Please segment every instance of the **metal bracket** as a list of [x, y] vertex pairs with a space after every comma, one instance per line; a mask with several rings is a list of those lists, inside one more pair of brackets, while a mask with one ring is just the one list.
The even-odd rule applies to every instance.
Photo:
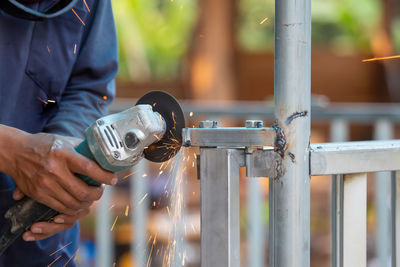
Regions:
[[233, 127], [222, 128], [183, 128], [183, 146], [212, 147], [227, 147], [231, 148], [244, 147], [263, 147], [265, 146], [274, 147], [276, 137], [276, 133], [275, 129], [271, 127], [255, 128]]
[[283, 172], [282, 165], [282, 158], [278, 153], [273, 150], [255, 150], [251, 151], [246, 151], [245, 157], [246, 169], [246, 177], [260, 177], [277, 178], [281, 176]]
[[263, 127], [262, 121], [256, 120], [246, 120], [246, 127], [226, 127], [218, 128], [216, 121], [201, 121], [198, 128], [187, 128], [183, 129], [183, 146], [195, 146], [203, 148], [218, 147], [218, 148], [242, 150], [243, 152], [247, 177], [264, 177], [275, 178], [279, 177], [283, 174], [282, 163], [282, 158], [279, 153], [274, 150], [275, 143], [277, 138], [276, 129], [273, 127]]

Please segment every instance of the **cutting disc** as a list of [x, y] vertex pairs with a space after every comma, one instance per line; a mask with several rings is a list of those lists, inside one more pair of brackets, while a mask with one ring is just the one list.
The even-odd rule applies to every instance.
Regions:
[[162, 116], [166, 123], [166, 131], [161, 140], [151, 145], [146, 149], [144, 151], [145, 158], [154, 162], [164, 162], [175, 156], [178, 152], [182, 145], [182, 130], [185, 126], [184, 114], [179, 104], [175, 98], [166, 92], [160, 91], [152, 91], [141, 97], [136, 104], [147, 104], [153, 106], [153, 111], [157, 112]]

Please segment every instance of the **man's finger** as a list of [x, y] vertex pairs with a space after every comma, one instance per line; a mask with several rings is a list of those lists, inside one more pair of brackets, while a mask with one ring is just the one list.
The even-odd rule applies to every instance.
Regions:
[[78, 201], [89, 202], [99, 200], [102, 195], [104, 190], [104, 186], [97, 187], [93, 186], [89, 186], [84, 182], [68, 170], [65, 170], [65, 176], [60, 177], [60, 182], [62, 187], [77, 199]]
[[13, 194], [13, 199], [17, 201], [22, 199], [25, 196], [23, 192], [16, 186], [14, 191]]
[[49, 179], [47, 183], [48, 183], [47, 187], [52, 189], [52, 193], [48, 195], [50, 196], [57, 200], [65, 206], [69, 208], [77, 211], [81, 209], [86, 208], [92, 203], [88, 202], [84, 202], [80, 201], [75, 198], [60, 185], [56, 179]]
[[68, 224], [70, 225], [75, 223], [76, 221], [85, 216], [90, 212], [90, 208], [80, 210], [76, 215], [73, 216], [65, 214], [61, 214], [56, 216], [53, 221], [58, 224]]
[[83, 156], [76, 152], [67, 157], [67, 162], [69, 167], [72, 172], [80, 174], [85, 175], [101, 183], [111, 185], [115, 185], [118, 181], [116, 175], [112, 173], [101, 168], [98, 164], [91, 160]]
[[26, 241], [36, 241], [44, 239], [64, 230], [71, 228], [74, 225], [66, 224], [59, 224], [53, 223], [41, 222], [39, 223], [34, 224], [36, 225], [32, 225], [31, 230], [28, 231], [23, 234], [22, 238]]

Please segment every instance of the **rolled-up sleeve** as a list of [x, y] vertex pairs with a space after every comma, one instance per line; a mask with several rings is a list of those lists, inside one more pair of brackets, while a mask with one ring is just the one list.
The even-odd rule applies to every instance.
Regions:
[[91, 19], [85, 27], [82, 44], [79, 49], [77, 59], [67, 85], [62, 94], [58, 106], [58, 112], [47, 123], [43, 132], [46, 132], [78, 137], [83, 137], [84, 130], [98, 118], [106, 114], [108, 105], [113, 99], [115, 95], [115, 83], [114, 78], [118, 69], [118, 58], [116, 33], [111, 4], [111, 0], [94, 0], [95, 7], [91, 12]]

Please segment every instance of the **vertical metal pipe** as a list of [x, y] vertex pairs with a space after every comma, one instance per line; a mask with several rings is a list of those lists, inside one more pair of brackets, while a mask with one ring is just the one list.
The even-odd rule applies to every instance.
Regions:
[[102, 197], [99, 201], [96, 207], [96, 243], [98, 248], [96, 255], [96, 266], [101, 267], [108, 267], [113, 265], [114, 251], [114, 241], [112, 236], [112, 232], [110, 231], [112, 219], [110, 208], [111, 205], [113, 188], [110, 186], [106, 186], [105, 190]]
[[343, 208], [344, 210], [343, 201], [343, 193], [344, 189], [343, 180], [343, 175], [332, 175], [332, 202], [331, 204], [332, 208], [331, 212], [332, 216], [331, 215], [332, 237], [332, 256], [331, 254], [332, 262], [332, 267], [343, 267]]
[[[378, 260], [380, 266], [388, 266], [389, 262], [391, 242], [390, 215], [390, 178], [390, 172], [379, 172], [375, 174], [375, 197], [377, 221], [376, 234], [376, 252]], [[393, 138], [393, 126], [389, 119], [379, 119], [374, 126], [374, 139], [379, 140], [388, 140]]]
[[[182, 161], [182, 150], [174, 157], [174, 164], [176, 164], [173, 170], [172, 177], [173, 180], [172, 185], [174, 189], [173, 191], [174, 197], [170, 200], [170, 206], [172, 210], [176, 217], [176, 221], [173, 227], [172, 234], [173, 232], [174, 253], [174, 258], [173, 267], [181, 267], [185, 265], [184, 252], [184, 246], [185, 242], [184, 237], [184, 212], [185, 214], [184, 206], [185, 196], [184, 183], [182, 183], [182, 177], [177, 177], [183, 174], [181, 169], [184, 164]], [[174, 203], [171, 202], [171, 200], [174, 201]]]
[[361, 174], [348, 174], [344, 176], [343, 199], [343, 267], [351, 267], [356, 266], [363, 267], [367, 267], [367, 227], [366, 223], [367, 215], [367, 176], [366, 172]]
[[[332, 175], [331, 208], [331, 218], [332, 238], [331, 236], [332, 244], [331, 249], [332, 251], [331, 255], [332, 267], [343, 267], [343, 219], [344, 181], [344, 175]], [[350, 135], [348, 122], [341, 118], [337, 118], [332, 121], [330, 127], [330, 138], [332, 142], [344, 142], [348, 140]]]
[[392, 221], [391, 219], [392, 227], [392, 247], [391, 245], [392, 253], [392, 267], [400, 266], [400, 209], [400, 171], [393, 171], [391, 178], [392, 182], [391, 187], [391, 207]]
[[248, 217], [247, 215], [248, 229], [248, 241], [249, 245], [248, 260], [248, 267], [262, 267], [266, 266], [265, 259], [266, 239], [266, 235], [263, 212], [263, 208], [266, 202], [263, 195], [262, 182], [261, 178], [254, 178], [248, 177], [247, 199], [248, 197], [247, 203]]
[[330, 141], [333, 142], [344, 142], [349, 140], [350, 133], [349, 128], [348, 122], [344, 119], [340, 118], [339, 118], [332, 120], [332, 121], [330, 125]]
[[270, 266], [310, 266], [310, 187], [309, 164], [310, 121], [311, 75], [311, 0], [280, 0], [275, 2], [275, 92], [274, 97], [277, 126], [284, 130], [287, 148], [280, 139], [276, 144], [281, 150], [283, 158], [283, 167], [285, 174], [279, 178], [270, 180], [270, 192], [272, 199], [270, 205], [271, 219], [275, 220], [270, 225], [270, 262]]
[[133, 176], [130, 184], [131, 186], [131, 192], [132, 196], [131, 201], [131, 221], [133, 226], [132, 237], [131, 250], [131, 254], [135, 262], [135, 266], [141, 267], [145, 267], [147, 263], [148, 256], [147, 237], [147, 223], [149, 203], [150, 196], [145, 197], [145, 195], [149, 193], [149, 184], [148, 161], [143, 159], [134, 167], [136, 171]]
[[239, 178], [239, 168], [244, 165], [244, 156], [242, 151], [234, 149], [224, 149], [200, 148], [200, 172], [201, 194], [201, 263], [202, 267], [240, 267], [240, 221], [239, 217], [240, 213]]
[[[247, 230], [248, 242], [249, 246], [247, 256], [248, 254], [248, 267], [264, 267], [266, 263], [265, 262], [266, 236], [265, 226], [264, 222], [263, 209], [266, 202], [263, 195], [263, 182], [260, 177], [248, 177], [247, 182], [247, 208], [248, 212], [247, 219]], [[246, 127], [249, 128], [263, 127], [263, 120], [246, 120]], [[251, 155], [246, 155], [246, 157]]]

